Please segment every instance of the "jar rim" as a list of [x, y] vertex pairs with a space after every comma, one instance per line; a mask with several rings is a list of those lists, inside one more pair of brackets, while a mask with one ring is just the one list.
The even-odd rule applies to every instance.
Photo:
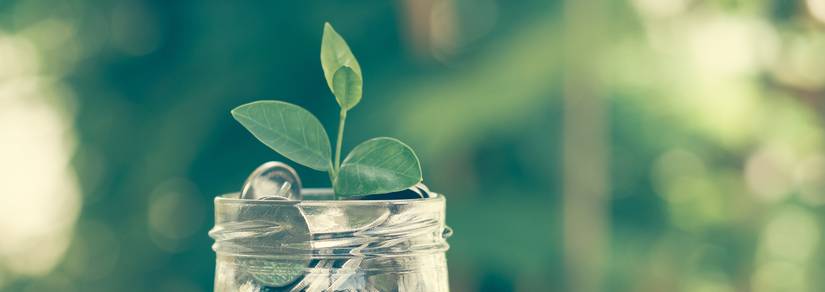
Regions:
[[[296, 201], [292, 200], [259, 200], [243, 199], [239, 198], [240, 192], [234, 192], [221, 195], [214, 197], [215, 204], [243, 204], [266, 205], [291, 205], [314, 206], [351, 206], [355, 205], [368, 206], [397, 205], [413, 205], [424, 204], [434, 202], [441, 202], [446, 199], [441, 194], [430, 192], [436, 196], [429, 198], [405, 199], [369, 200], [358, 200], [344, 199], [340, 200], [324, 199], [317, 199]], [[306, 188], [302, 190], [302, 196], [319, 197], [332, 196], [333, 192], [332, 188]]]

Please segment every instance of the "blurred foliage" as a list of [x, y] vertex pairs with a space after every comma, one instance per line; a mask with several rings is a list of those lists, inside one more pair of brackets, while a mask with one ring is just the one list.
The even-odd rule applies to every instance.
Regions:
[[[211, 201], [216, 194], [237, 191], [246, 175], [262, 161], [283, 159], [248, 135], [229, 115], [229, 109], [252, 100], [280, 98], [316, 112], [329, 132], [335, 131], [337, 107], [324, 82], [318, 51], [323, 22], [330, 21], [348, 40], [364, 71], [366, 97], [351, 117], [344, 149], [375, 135], [398, 136], [419, 152], [427, 185], [448, 196], [448, 222], [455, 230], [448, 256], [453, 291], [543, 291], [564, 289], [560, 223], [563, 45], [562, 2], [530, 0], [508, 1], [491, 0], [250, 2], [127, 0], [97, 1], [0, 0], [0, 162], [0, 288], [4, 291], [211, 291], [215, 256], [210, 249]], [[595, 56], [609, 105], [610, 163], [609, 237], [604, 291], [824, 291], [825, 159], [822, 115], [825, 102], [825, 1], [741, 0], [607, 0], [609, 33], [603, 36], [603, 54]], [[297, 167], [307, 186], [327, 186], [325, 174]]]

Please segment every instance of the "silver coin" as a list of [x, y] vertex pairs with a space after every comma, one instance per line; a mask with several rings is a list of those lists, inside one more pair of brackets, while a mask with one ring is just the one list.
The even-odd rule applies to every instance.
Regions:
[[245, 181], [240, 196], [241, 199], [265, 199], [269, 200], [274, 199], [301, 200], [301, 181], [295, 170], [283, 162], [269, 161], [256, 168]]
[[[238, 221], [243, 222], [248, 236], [242, 245], [262, 249], [274, 249], [273, 253], [292, 253], [297, 256], [292, 259], [269, 259], [247, 258], [239, 259], [240, 266], [244, 268], [247, 274], [259, 282], [272, 287], [284, 287], [298, 280], [305, 272], [310, 262], [310, 257], [305, 252], [311, 249], [310, 242], [311, 237], [305, 214], [296, 201], [291, 204], [263, 205], [252, 205], [245, 208], [239, 213]], [[300, 179], [294, 169], [281, 162], [271, 161], [263, 164], [256, 168], [245, 181], [240, 195], [240, 199], [261, 200], [298, 201], [302, 200]], [[289, 252], [288, 248], [295, 249]]]

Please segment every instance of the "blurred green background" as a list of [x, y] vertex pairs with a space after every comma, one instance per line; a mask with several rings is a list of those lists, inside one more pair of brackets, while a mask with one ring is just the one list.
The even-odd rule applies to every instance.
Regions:
[[[229, 109], [252, 100], [280, 98], [314, 111], [331, 133], [337, 122], [337, 105], [324, 82], [319, 60], [322, 25], [329, 20], [348, 41], [365, 72], [364, 101], [350, 113], [344, 149], [373, 136], [396, 136], [411, 145], [421, 157], [426, 184], [448, 197], [448, 224], [455, 229], [448, 255], [452, 291], [825, 291], [825, 135], [825, 1], [745, 0], [506, 1], [502, 0], [236, 1], [166, 1], [156, 0], [66, 1], [0, 0], [0, 291], [212, 291], [215, 258], [207, 232], [212, 224], [212, 197], [237, 190], [250, 171], [266, 160], [284, 160], [257, 141], [229, 116]], [[298, 167], [306, 186], [327, 186], [327, 175]]]

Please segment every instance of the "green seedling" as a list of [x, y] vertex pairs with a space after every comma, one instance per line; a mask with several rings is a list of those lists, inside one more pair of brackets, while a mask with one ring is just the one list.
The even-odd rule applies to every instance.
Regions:
[[422, 181], [421, 167], [418, 158], [411, 148], [397, 139], [388, 137], [373, 138], [359, 144], [341, 162], [341, 151], [347, 113], [361, 101], [363, 80], [360, 66], [344, 39], [329, 24], [325, 23], [321, 48], [321, 62], [326, 82], [340, 107], [339, 124], [333, 160], [330, 140], [320, 121], [310, 112], [296, 105], [280, 101], [257, 101], [239, 106], [231, 111], [233, 117], [254, 135], [260, 141], [285, 157], [315, 170], [328, 172], [336, 197], [346, 197], [394, 192], [406, 189]]

